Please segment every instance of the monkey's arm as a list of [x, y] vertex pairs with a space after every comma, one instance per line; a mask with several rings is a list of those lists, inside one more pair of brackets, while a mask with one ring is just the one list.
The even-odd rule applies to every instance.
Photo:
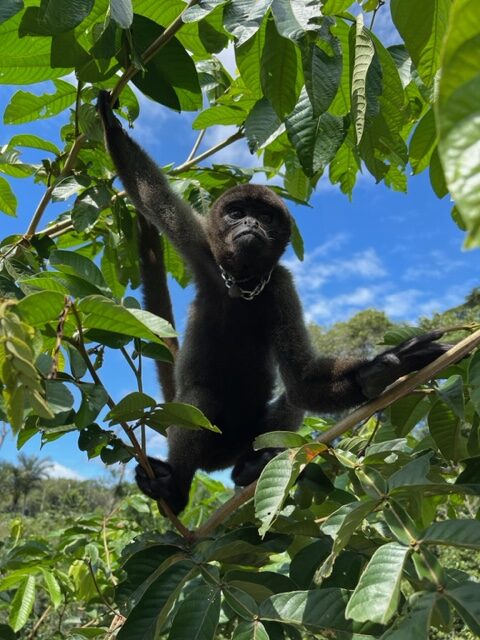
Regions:
[[110, 95], [105, 91], [100, 91], [97, 106], [104, 128], [106, 144], [121, 180], [133, 204], [145, 218], [167, 236], [193, 269], [205, 270], [211, 262], [211, 256], [201, 216], [173, 192], [166, 177], [154, 162], [142, 148], [128, 136], [115, 116], [110, 105]]
[[352, 407], [377, 396], [388, 386], [400, 377], [415, 370], [422, 368], [447, 351], [450, 345], [434, 342], [443, 334], [437, 330], [404, 342], [396, 347], [378, 355], [372, 360], [348, 358], [325, 358], [318, 355], [312, 346], [303, 319], [302, 309], [290, 275], [282, 269], [275, 290], [275, 299], [274, 345], [282, 376], [290, 402], [304, 409], [314, 411], [329, 411]]

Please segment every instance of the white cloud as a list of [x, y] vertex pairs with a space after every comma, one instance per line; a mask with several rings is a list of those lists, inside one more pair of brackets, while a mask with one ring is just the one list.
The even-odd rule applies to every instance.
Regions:
[[81, 474], [74, 470], [54, 461], [51, 466], [47, 471], [50, 478], [62, 478], [78, 480], [85, 480], [86, 478]]

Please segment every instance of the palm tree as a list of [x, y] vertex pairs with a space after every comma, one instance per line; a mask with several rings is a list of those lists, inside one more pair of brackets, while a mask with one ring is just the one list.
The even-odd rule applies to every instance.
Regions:
[[21, 496], [23, 496], [23, 513], [26, 513], [26, 501], [29, 493], [35, 488], [40, 485], [42, 480], [48, 478], [48, 471], [52, 465], [48, 459], [42, 459], [34, 455], [27, 455], [21, 452], [18, 456], [17, 466], [11, 466], [12, 488], [12, 509], [16, 510]]

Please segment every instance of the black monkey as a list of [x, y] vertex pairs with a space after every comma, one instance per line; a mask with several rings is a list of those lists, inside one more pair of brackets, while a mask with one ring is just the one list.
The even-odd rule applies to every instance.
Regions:
[[[222, 431], [221, 435], [206, 431], [190, 431], [173, 426], [168, 428], [169, 462], [150, 459], [156, 478], [151, 481], [140, 466], [136, 471], [137, 484], [149, 497], [165, 499], [175, 513], [182, 511], [187, 503], [190, 485], [196, 469], [215, 470], [233, 465], [232, 478], [237, 485], [244, 486], [256, 479], [265, 465], [278, 450], [253, 451], [252, 442], [257, 435], [274, 429], [297, 430], [305, 411], [330, 411], [351, 407], [377, 395], [400, 376], [425, 366], [446, 351], [448, 345], [434, 342], [443, 334], [434, 332], [410, 340], [381, 354], [372, 360], [321, 357], [313, 349], [303, 320], [301, 306], [290, 273], [277, 262], [287, 246], [291, 230], [291, 216], [284, 202], [267, 187], [252, 184], [233, 187], [215, 201], [208, 216], [201, 216], [171, 190], [166, 178], [152, 160], [125, 132], [111, 110], [108, 93], [101, 92], [97, 104], [104, 126], [107, 146], [129, 197], [140, 213], [171, 240], [191, 268], [196, 287], [196, 296], [191, 307], [184, 341], [175, 364], [176, 400], [196, 405]], [[278, 398], [272, 399], [275, 376], [278, 367], [285, 389]], [[151, 277], [146, 286], [153, 286]]]

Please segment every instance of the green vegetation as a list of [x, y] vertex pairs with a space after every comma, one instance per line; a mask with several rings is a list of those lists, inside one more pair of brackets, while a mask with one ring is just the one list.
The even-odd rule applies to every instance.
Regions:
[[[3, 115], [5, 125], [35, 123], [61, 113], [68, 119], [53, 142], [27, 132], [16, 133], [0, 147], [0, 211], [13, 217], [20, 208], [16, 180], [35, 181], [45, 190], [23, 233], [0, 241], [0, 419], [10, 426], [20, 448], [35, 434], [46, 444], [75, 432], [80, 450], [116, 469], [134, 457], [145, 466], [147, 428], [163, 434], [171, 422], [189, 428], [216, 429], [194, 406], [158, 402], [143, 392], [144, 357], [172, 362], [168, 339], [176, 334], [168, 322], [144, 311], [126, 291], [139, 286], [135, 213], [124, 192], [117, 190], [94, 105], [101, 87], [120, 99], [120, 113], [132, 124], [140, 109], [129, 83], [167, 108], [197, 112], [193, 124], [200, 136], [211, 126], [233, 125], [222, 146], [244, 137], [259, 160], [256, 169], [199, 162], [213, 156], [215, 147], [167, 170], [176, 189], [202, 212], [227, 186], [250, 181], [255, 172], [284, 180], [277, 192], [296, 201], [307, 201], [323, 173], [349, 197], [361, 168], [392, 189], [407, 190], [407, 173], [427, 170], [435, 194], [454, 198], [453, 220], [465, 231], [465, 246], [480, 246], [478, 123], [480, 12], [478, 0], [373, 0], [189, 0], [36, 0], [3, 0], [0, 9], [0, 83], [28, 85], [13, 94]], [[480, 584], [474, 556], [480, 548], [480, 355], [478, 351], [440, 372], [418, 378], [415, 392], [404, 382], [377, 404], [350, 415], [331, 432], [332, 416], [309, 417], [298, 434], [278, 432], [260, 437], [257, 445], [288, 448], [267, 466], [257, 484], [235, 496], [219, 482], [199, 475], [181, 522], [160, 516], [151, 502], [120, 482], [112, 486], [45, 479], [48, 461], [25, 457], [1, 467], [0, 640], [115, 638], [122, 640], [186, 639], [271, 640], [325, 638], [344, 640], [393, 640], [480, 636]], [[371, 353], [382, 334], [384, 344], [395, 344], [416, 332], [410, 328], [393, 326], [377, 311], [368, 311], [326, 333], [314, 329], [319, 347], [327, 340], [341, 353], [346, 337], [356, 353]], [[466, 304], [423, 326], [453, 325], [466, 353], [479, 344], [478, 290]], [[134, 371], [138, 388], [115, 404], [106, 386], [103, 365], [114, 351], [124, 357], [125, 370]], [[403, 42], [387, 49], [375, 34], [376, 15], [389, 10]], [[164, 241], [165, 269], [185, 287], [189, 276], [176, 252]], [[238, 71], [233, 79], [215, 55], [232, 46]], [[52, 202], [64, 203], [63, 214], [46, 226], [43, 217]], [[292, 243], [300, 258], [304, 247], [296, 229]]]

